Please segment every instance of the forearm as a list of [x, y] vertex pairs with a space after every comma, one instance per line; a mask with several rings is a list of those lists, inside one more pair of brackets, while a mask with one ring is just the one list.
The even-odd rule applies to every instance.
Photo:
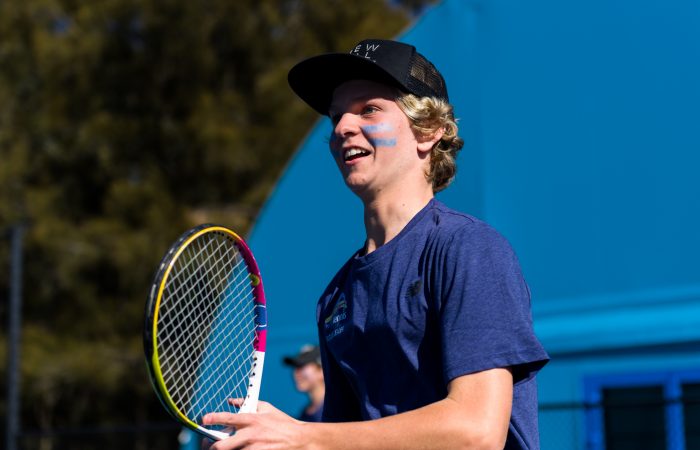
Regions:
[[342, 423], [315, 423], [303, 424], [306, 429], [304, 433], [309, 439], [309, 448], [316, 450], [366, 450], [379, 449], [383, 450], [438, 449], [480, 449], [503, 448], [505, 437], [502, 423], [487, 415], [465, 414], [462, 408], [452, 399], [443, 400], [413, 411], [371, 421]]
[[209, 413], [203, 419], [203, 425], [222, 425], [237, 430], [233, 436], [212, 445], [211, 449], [222, 450], [257, 448], [275, 448], [315, 450], [377, 450], [446, 449], [452, 450], [469, 449], [502, 449], [505, 445], [510, 419], [512, 403], [512, 377], [508, 369], [493, 369], [474, 374], [457, 377], [448, 386], [448, 394], [446, 398], [418, 409], [371, 421], [340, 423], [305, 423], [293, 419], [266, 402], [258, 402], [258, 414]]

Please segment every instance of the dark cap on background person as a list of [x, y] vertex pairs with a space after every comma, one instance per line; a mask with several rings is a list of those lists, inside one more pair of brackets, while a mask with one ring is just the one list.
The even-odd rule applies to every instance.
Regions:
[[321, 365], [321, 357], [319, 347], [314, 345], [307, 344], [301, 347], [298, 354], [291, 356], [287, 356], [283, 358], [283, 363], [286, 365], [294, 368], [298, 368], [310, 363]]
[[348, 53], [330, 53], [309, 58], [295, 65], [288, 74], [289, 85], [299, 97], [322, 115], [328, 115], [334, 90], [346, 81], [362, 79], [380, 82], [398, 87], [402, 91], [421, 97], [435, 97], [449, 102], [446, 84], [444, 78], [431, 62], [417, 51], [413, 45], [390, 40], [368, 39], [360, 42]]

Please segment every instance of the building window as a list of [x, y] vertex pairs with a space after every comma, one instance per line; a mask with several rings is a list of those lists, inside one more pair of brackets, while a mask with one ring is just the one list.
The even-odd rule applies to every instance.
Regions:
[[606, 388], [602, 390], [602, 399], [605, 435], [605, 448], [619, 450], [666, 450], [666, 434], [664, 404], [664, 394], [662, 386], [652, 386], [650, 387], [616, 388]]
[[685, 433], [686, 449], [700, 449], [700, 383], [689, 383], [682, 386], [683, 398], [683, 414]]
[[632, 374], [590, 377], [585, 382], [587, 409], [587, 448], [593, 450], [700, 450], [700, 371], [679, 371], [654, 374]]

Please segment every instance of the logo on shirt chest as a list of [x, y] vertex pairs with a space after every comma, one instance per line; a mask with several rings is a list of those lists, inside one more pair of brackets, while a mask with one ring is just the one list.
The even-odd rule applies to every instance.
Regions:
[[422, 281], [423, 280], [419, 279], [410, 284], [406, 292], [406, 296], [410, 299], [416, 297], [422, 290]]
[[347, 318], [348, 318], [348, 306], [344, 293], [341, 293], [331, 312], [324, 320], [325, 337], [327, 341], [330, 341], [345, 331]]

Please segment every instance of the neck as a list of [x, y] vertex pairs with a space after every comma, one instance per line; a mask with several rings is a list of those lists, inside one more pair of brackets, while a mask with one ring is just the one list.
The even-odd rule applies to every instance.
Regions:
[[325, 385], [322, 383], [320, 383], [307, 393], [310, 399], [310, 404], [314, 409], [322, 404], [324, 400], [325, 394]]
[[372, 199], [364, 202], [364, 220], [367, 238], [365, 253], [368, 254], [385, 244], [398, 235], [408, 223], [434, 196], [431, 187], [416, 192], [410, 191], [397, 193], [400, 195], [379, 195]]

